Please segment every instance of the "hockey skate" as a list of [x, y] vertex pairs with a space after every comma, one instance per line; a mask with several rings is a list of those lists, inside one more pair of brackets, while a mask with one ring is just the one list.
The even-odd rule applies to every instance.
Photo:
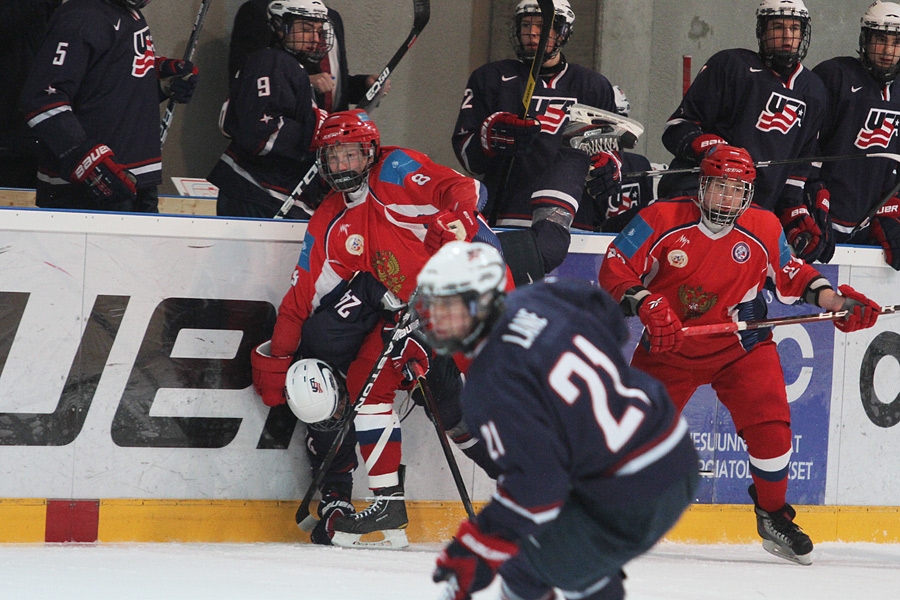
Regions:
[[338, 517], [334, 522], [334, 531], [331, 541], [333, 545], [345, 547], [377, 547], [397, 549], [408, 547], [409, 543], [405, 530], [408, 524], [408, 520], [404, 495], [404, 466], [401, 465], [399, 472], [399, 485], [374, 490], [375, 497], [367, 508], [357, 513]]
[[339, 517], [355, 513], [355, 509], [351, 501], [352, 484], [334, 484], [321, 490], [321, 500], [318, 507], [319, 520], [310, 534], [310, 539], [312, 543], [320, 545], [332, 545], [332, 536], [334, 532], [334, 523]]
[[764, 511], [757, 504], [757, 495], [755, 485], [750, 485], [748, 492], [753, 500], [757, 521], [757, 530], [763, 540], [762, 544], [764, 549], [774, 555], [804, 565], [809, 565], [813, 562], [811, 554], [813, 547], [811, 540], [793, 521], [796, 515], [796, 511], [791, 505], [786, 503], [780, 510], [773, 512]]

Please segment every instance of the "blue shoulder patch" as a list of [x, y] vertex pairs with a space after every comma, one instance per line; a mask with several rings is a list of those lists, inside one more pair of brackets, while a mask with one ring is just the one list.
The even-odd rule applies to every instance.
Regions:
[[311, 250], [315, 240], [314, 236], [312, 236], [307, 228], [302, 244], [300, 256], [298, 262], [298, 267], [308, 273], [310, 269], [310, 262]]
[[379, 176], [379, 181], [401, 186], [403, 186], [405, 178], [409, 175], [417, 171], [422, 165], [411, 157], [403, 150], [398, 149], [393, 151], [383, 160], [383, 164]]
[[787, 241], [783, 231], [779, 235], [779, 269], [784, 268], [790, 261], [793, 255], [792, 251]]
[[639, 249], [651, 236], [654, 232], [653, 228], [638, 214], [630, 221], [628, 225], [615, 239], [613, 243], [616, 247], [626, 258], [631, 259]]

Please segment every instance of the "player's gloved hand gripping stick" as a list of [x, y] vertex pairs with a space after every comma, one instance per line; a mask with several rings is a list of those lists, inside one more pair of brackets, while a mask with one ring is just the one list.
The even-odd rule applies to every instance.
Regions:
[[[193, 27], [183, 58], [184, 63], [190, 63], [197, 46], [200, 32], [202, 28], [211, 0], [201, 0], [200, 6]], [[165, 143], [167, 137], [167, 133], [173, 119], [175, 107], [177, 102], [174, 98], [169, 101], [160, 126], [160, 136], [161, 144]]]

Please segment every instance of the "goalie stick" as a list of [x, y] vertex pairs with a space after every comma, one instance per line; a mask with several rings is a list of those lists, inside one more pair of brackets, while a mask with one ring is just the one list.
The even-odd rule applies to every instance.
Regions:
[[[204, 22], [211, 0], [201, 0], [200, 6], [193, 27], [183, 58], [184, 61], [190, 61], [192, 58], [198, 44], [199, 34]], [[161, 145], [165, 143], [168, 131], [173, 119], [176, 102], [170, 99], [167, 105], [160, 127], [160, 139]]]
[[425, 377], [425, 373], [421, 365], [412, 359], [405, 367], [411, 379], [415, 379], [422, 392], [424, 398], [426, 414], [433, 425], [438, 436], [441, 447], [460, 497], [461, 501], [470, 520], [475, 520], [475, 512], [463, 480], [456, 460], [453, 454], [446, 435], [446, 430], [439, 414], [429, 385]]
[[[398, 64], [418, 38], [430, 19], [430, 0], [413, 0], [414, 15], [413, 24], [408, 36], [367, 91], [363, 100], [357, 107], [367, 111], [374, 109], [377, 105], [377, 100], [381, 97], [384, 84]], [[302, 179], [286, 199], [283, 204], [273, 218], [278, 219], [283, 219], [295, 203], [304, 208], [307, 212], [311, 212], [307, 206], [299, 200], [303, 192], [315, 178], [318, 174], [318, 165], [314, 162]]]
[[[778, 326], [784, 325], [836, 320], [842, 318], [848, 314], [847, 310], [784, 317], [753, 321], [742, 321], [682, 327], [681, 331], [686, 336], [693, 336], [733, 332]], [[882, 306], [879, 315], [893, 314], [900, 311], [900, 304], [890, 306]]]
[[[549, 34], [553, 26], [555, 15], [553, 0], [537, 0], [542, 19], [541, 30], [538, 44], [533, 59], [518, 115], [521, 118], [525, 119], [529, 118], [532, 96], [537, 82], [549, 39]], [[501, 186], [497, 191], [489, 220], [489, 224], [492, 228], [496, 223], [500, 205], [509, 182], [515, 158], [511, 157], [507, 164], [504, 178]], [[518, 31], [515, 35], [521, 35]]]
[[385, 345], [364, 383], [358, 396], [350, 408], [350, 413], [324, 458], [308, 488], [295, 515], [295, 519], [301, 530], [308, 532], [312, 531], [318, 521], [316, 517], [310, 514], [309, 506], [319, 486], [322, 482], [349, 430], [359, 409], [367, 398], [374, 384], [390, 357], [394, 346], [400, 339], [408, 335], [418, 327], [418, 321], [412, 321], [412, 308], [406, 308], [403, 313], [391, 337]]

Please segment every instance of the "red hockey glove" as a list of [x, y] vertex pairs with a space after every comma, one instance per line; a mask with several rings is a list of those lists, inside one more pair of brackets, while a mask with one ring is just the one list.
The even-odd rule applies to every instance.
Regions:
[[894, 270], [900, 270], [900, 198], [894, 197], [878, 211], [872, 221], [870, 228], [872, 235], [881, 245], [884, 250], [886, 263], [890, 265]]
[[779, 217], [790, 245], [797, 256], [805, 261], [815, 260], [818, 256], [817, 250], [821, 250], [820, 242], [823, 234], [805, 205], [787, 207], [783, 209]]
[[840, 285], [838, 292], [845, 298], [842, 310], [851, 311], [844, 318], [834, 321], [835, 327], [846, 333], [868, 328], [874, 325], [881, 310], [880, 306], [848, 285]]
[[136, 199], [136, 178], [120, 164], [114, 161], [114, 154], [108, 146], [101, 144], [88, 149], [84, 148], [72, 152], [73, 156], [82, 156], [70, 174], [70, 180], [76, 183], [85, 184], [93, 196], [99, 200], [120, 200], [125, 199], [132, 200]]
[[541, 130], [541, 124], [536, 119], [522, 119], [511, 113], [505, 112], [496, 112], [484, 120], [481, 129], [481, 148], [489, 157], [497, 154], [510, 155], [514, 156], [523, 154], [532, 140]]
[[[430, 368], [431, 350], [411, 333], [409, 333], [395, 342], [390, 356], [394, 369], [404, 376], [403, 384], [408, 385], [412, 383], [412, 379], [404, 367], [411, 361], [416, 361], [421, 369], [421, 375], [426, 374]], [[387, 323], [382, 329], [382, 338], [386, 341], [393, 335], [395, 327], [394, 323]]]
[[[805, 202], [821, 233], [819, 244], [814, 248], [807, 247], [808, 253], [798, 254], [800, 258], [808, 262], [815, 260], [827, 264], [833, 256], [835, 248], [835, 242], [830, 213], [830, 193], [823, 182], [815, 182], [805, 187]], [[816, 255], [808, 259], [804, 254]]]
[[698, 161], [701, 160], [719, 144], [727, 144], [726, 140], [717, 135], [709, 134], [701, 134], [692, 141], [690, 146]]
[[284, 391], [287, 372], [292, 362], [292, 356], [282, 357], [271, 356], [271, 339], [256, 347], [251, 355], [252, 378], [255, 390], [267, 406], [275, 406], [286, 402]]
[[331, 541], [334, 533], [334, 522], [338, 517], [349, 515], [355, 513], [355, 508], [348, 498], [343, 496], [337, 492], [332, 491], [328, 492], [324, 492], [318, 507], [318, 511], [319, 520], [310, 534], [311, 543], [322, 545], [332, 545]]
[[199, 81], [198, 69], [192, 62], [162, 57], [156, 57], [155, 65], [163, 94], [179, 103], [189, 103]]
[[661, 353], [676, 350], [683, 343], [682, 323], [663, 295], [659, 294], [648, 295], [641, 303], [638, 312], [639, 319], [646, 328], [649, 345], [649, 353]]
[[477, 232], [479, 227], [475, 215], [469, 211], [455, 212], [444, 210], [437, 214], [429, 225], [423, 242], [427, 251], [432, 255], [447, 242], [454, 241], [471, 241]]
[[591, 166], [585, 185], [586, 192], [595, 200], [601, 200], [610, 196], [617, 196], [621, 189], [621, 160], [616, 153], [600, 152], [591, 157]]
[[471, 594], [487, 587], [495, 577], [497, 571], [503, 563], [514, 556], [518, 551], [518, 545], [514, 542], [495, 536], [484, 534], [472, 521], [466, 520], [462, 524], [453, 539], [437, 558], [436, 565], [432, 578], [435, 583], [446, 581], [448, 585], [447, 593], [443, 597], [449, 600], [470, 600]]

